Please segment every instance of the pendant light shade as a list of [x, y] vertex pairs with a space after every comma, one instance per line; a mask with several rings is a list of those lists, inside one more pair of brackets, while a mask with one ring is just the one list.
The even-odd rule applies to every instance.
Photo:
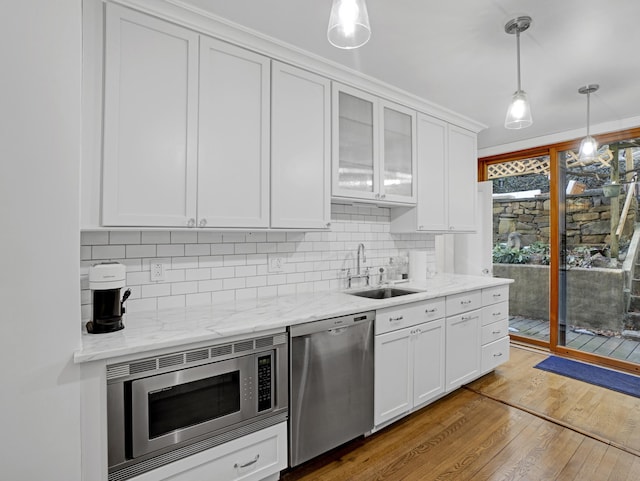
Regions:
[[333, 0], [327, 34], [328, 39], [331, 44], [338, 48], [345, 49], [352, 49], [357, 48], [365, 44], [371, 36], [371, 32], [365, 0]]
[[597, 157], [598, 145], [597, 141], [589, 134], [590, 120], [590, 94], [597, 91], [599, 89], [599, 85], [595, 84], [592, 84], [578, 88], [578, 93], [587, 95], [587, 134], [581, 143], [578, 156], [580, 161], [592, 161]]
[[505, 26], [505, 32], [509, 34], [515, 34], [517, 39], [517, 89], [508, 108], [505, 120], [505, 128], [510, 129], [520, 129], [528, 127], [533, 123], [530, 107], [526, 92], [523, 91], [521, 87], [520, 62], [520, 33], [526, 30], [530, 27], [532, 20], [530, 16], [523, 16], [510, 20]]
[[519, 129], [528, 127], [533, 123], [529, 104], [526, 92], [519, 90], [514, 93], [505, 118], [505, 127], [509, 129]]

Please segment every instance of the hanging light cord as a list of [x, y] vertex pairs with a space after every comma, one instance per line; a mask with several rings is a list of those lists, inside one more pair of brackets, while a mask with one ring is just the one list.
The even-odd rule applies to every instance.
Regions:
[[521, 79], [520, 58], [520, 29], [518, 28], [516, 29], [517, 49], [517, 78], [518, 92], [522, 91], [521, 90]]
[[587, 91], [587, 137], [591, 136], [590, 135], [590, 93], [591, 92]]

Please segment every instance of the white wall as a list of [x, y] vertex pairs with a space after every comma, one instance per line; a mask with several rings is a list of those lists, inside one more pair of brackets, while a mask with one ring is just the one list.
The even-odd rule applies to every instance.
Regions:
[[2, 67], [0, 79], [0, 286], [0, 423], [2, 434], [0, 445], [0, 478], [14, 481], [72, 481], [80, 479], [80, 404], [79, 369], [72, 363], [72, 354], [79, 344], [80, 293], [79, 278], [79, 196], [81, 49], [81, 0], [29, 0], [4, 2], [0, 24], [0, 59]]

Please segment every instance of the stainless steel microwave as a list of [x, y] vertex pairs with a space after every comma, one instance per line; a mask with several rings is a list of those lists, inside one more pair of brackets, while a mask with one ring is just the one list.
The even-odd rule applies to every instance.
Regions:
[[107, 403], [109, 480], [124, 480], [176, 460], [287, 419], [288, 409], [288, 356], [287, 333], [169, 354], [107, 367]]

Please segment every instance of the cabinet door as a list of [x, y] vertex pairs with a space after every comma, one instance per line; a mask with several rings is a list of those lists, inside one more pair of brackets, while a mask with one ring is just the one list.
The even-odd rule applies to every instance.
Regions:
[[412, 329], [414, 374], [413, 379], [413, 403], [414, 407], [421, 405], [443, 393], [445, 389], [445, 323], [444, 319], [434, 321], [422, 324]]
[[269, 227], [269, 126], [270, 104], [270, 62], [268, 58], [202, 35], [200, 46], [200, 86], [198, 172], [198, 227]]
[[274, 61], [272, 65], [271, 166], [271, 226], [278, 228], [328, 228], [330, 220], [330, 107], [330, 81], [314, 74]]
[[380, 101], [381, 131], [380, 135], [381, 147], [381, 170], [379, 191], [381, 200], [415, 203], [416, 199], [416, 112], [407, 108], [384, 101]]
[[376, 130], [379, 123], [378, 118], [379, 112], [377, 104], [377, 98], [360, 91], [334, 83], [332, 96], [333, 112], [332, 132], [333, 142], [332, 194], [336, 196], [375, 200], [378, 193], [379, 179], [378, 134]]
[[375, 337], [375, 371], [374, 394], [374, 422], [376, 426], [384, 423], [410, 410], [413, 406], [412, 397], [413, 360], [410, 352], [411, 344], [411, 327], [381, 335]]
[[186, 226], [189, 218], [195, 217], [196, 209], [195, 187], [197, 172], [196, 160], [198, 87], [198, 36], [193, 32], [112, 4], [106, 5], [104, 130], [102, 224], [108, 226]]
[[418, 185], [417, 214], [417, 229], [429, 231], [445, 231], [449, 229], [448, 218], [447, 181], [446, 161], [448, 154], [448, 127], [447, 123], [427, 115], [419, 114], [417, 120]]
[[446, 359], [445, 363], [446, 379], [446, 390], [451, 391], [470, 381], [478, 376], [480, 369], [480, 328], [481, 310], [475, 310], [452, 317], [446, 319]]
[[477, 228], [476, 224], [477, 180], [477, 156], [476, 135], [470, 131], [451, 125], [449, 129], [449, 156], [448, 167], [449, 173], [447, 183], [448, 193], [448, 200], [449, 230], [459, 232], [474, 232]]

